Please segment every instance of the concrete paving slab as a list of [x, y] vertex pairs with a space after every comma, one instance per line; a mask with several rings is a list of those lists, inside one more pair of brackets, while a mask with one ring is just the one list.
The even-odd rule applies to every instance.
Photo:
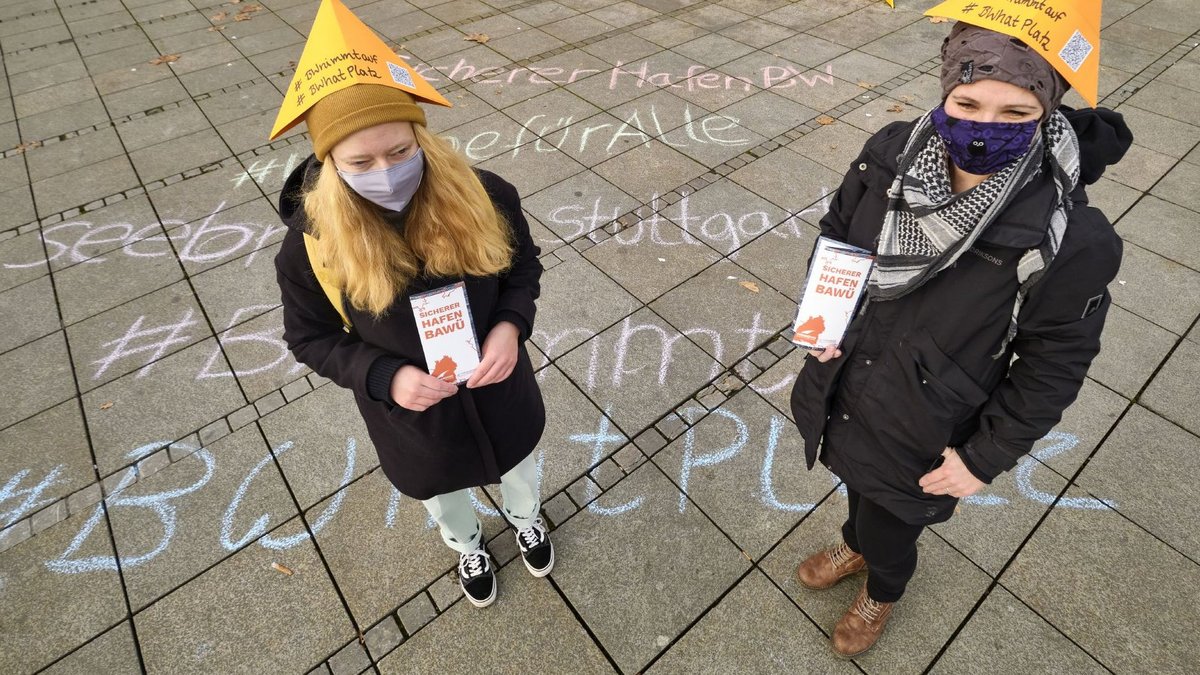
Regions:
[[[87, 212], [43, 228], [42, 233], [51, 269], [57, 272], [81, 263], [100, 265], [115, 257], [156, 258], [173, 257], [174, 253], [164, 235], [163, 227], [146, 195], [138, 195]], [[170, 225], [170, 219], [163, 219]]]
[[48, 274], [49, 269], [40, 232], [30, 232], [0, 241], [0, 291], [6, 291]]
[[214, 129], [208, 128], [204, 130], [131, 152], [129, 157], [142, 181], [152, 181], [201, 168], [207, 165], [220, 161], [229, 155], [229, 148]]
[[[1177, 162], [1176, 158], [1148, 149], [1134, 142], [1120, 163], [1108, 168], [1105, 175], [1113, 180], [1143, 192], [1150, 190]], [[1118, 231], [1124, 234], [1119, 223]]]
[[546, 288], [571, 287], [581, 297], [588, 297], [590, 301], [582, 305], [563, 295], [549, 294], [540, 299], [532, 340], [549, 358], [555, 359], [632, 313], [640, 304], [637, 299], [581, 256], [574, 255], [564, 262], [555, 265], [543, 274], [542, 283]]
[[[287, 230], [280, 220], [273, 201], [263, 196], [214, 213], [208, 213], [203, 219], [194, 221], [183, 227], [172, 228], [169, 232], [177, 247], [177, 256], [189, 276], [198, 274], [240, 256], [261, 250], [282, 241]], [[253, 259], [246, 257], [243, 261], [256, 259], [266, 253], [258, 253]]]
[[[731, 255], [730, 259], [789, 298], [798, 299], [804, 280], [804, 265], [811, 255], [819, 231], [799, 217], [791, 217]], [[819, 204], [799, 211], [803, 218], [813, 217], [826, 210]], [[789, 320], [794, 319], [794, 306], [789, 312]]]
[[820, 199], [824, 191], [831, 192], [841, 183], [842, 174], [832, 171], [806, 158], [787, 148], [780, 148], [762, 158], [731, 173], [729, 178], [787, 211], [793, 213], [802, 210]]
[[1055, 672], [1088, 673], [1099, 675], [1108, 671], [1075, 644], [1002, 587], [995, 587], [968, 621], [963, 630], [929, 672], [938, 674], [957, 673], [976, 675], [999, 672], [1032, 675], [1036, 673]]
[[109, 673], [116, 675], [131, 675], [142, 672], [139, 662], [137, 649], [133, 637], [129, 622], [126, 621], [109, 630], [42, 672], [48, 675], [67, 675], [84, 672]]
[[237, 165], [199, 175], [150, 191], [147, 196], [153, 204], [158, 215], [169, 227], [198, 220], [202, 222], [209, 216], [259, 198], [264, 194], [257, 187], [254, 176], [270, 176], [281, 185], [286, 175], [305, 157], [294, 150], [296, 156], [284, 154], [283, 159], [250, 160], [245, 167]]
[[[1158, 113], [1158, 107], [1145, 108], [1129, 103], [1116, 108], [1124, 117], [1126, 123], [1131, 129], [1138, 144], [1162, 154], [1177, 158], [1182, 157], [1200, 140], [1200, 128], [1190, 123], [1176, 120]], [[1140, 68], [1131, 72], [1140, 72]], [[1144, 100], [1142, 106], [1149, 102]]]
[[[1132, 399], [1149, 380], [1170, 351], [1177, 338], [1174, 334], [1119, 307], [1110, 307], [1103, 335], [1104, 347], [1092, 364], [1088, 376]], [[1140, 350], [1141, 358], [1133, 360], [1126, 357], [1130, 349]]]
[[807, 354], [804, 350], [795, 349], [757, 376], [750, 384], [751, 389], [774, 407], [781, 415], [794, 422], [790, 405], [790, 394], [796, 377], [806, 362]]
[[661, 17], [657, 21], [633, 30], [634, 34], [667, 48], [673, 47], [704, 35], [709, 32], [698, 26], [675, 17]]
[[[826, 638], [761, 571], [753, 570], [745, 578], [647, 670], [649, 674], [740, 672], [751, 670], [757, 673], [793, 673], [799, 670], [825, 673], [856, 672], [851, 664], [837, 659], [828, 647]], [[732, 635], [748, 639], [729, 639]]]
[[[1194, 491], [1190, 485], [1180, 483], [1174, 478], [1196, 467], [1200, 439], [1139, 405], [1134, 405], [1077, 479], [1077, 484], [1185, 555], [1195, 558], [1200, 551], [1200, 533], [1190, 526], [1198, 516]], [[1155, 456], [1155, 462], [1144, 461], [1147, 456]]]
[[538, 160], [536, 164], [516, 163], [516, 155], [509, 153], [500, 154], [477, 164], [478, 168], [491, 171], [503, 177], [515, 186], [520, 194], [531, 194], [556, 183], [557, 181], [584, 171], [586, 167], [562, 152], [545, 152]]
[[[612, 673], [611, 667], [572, 614], [571, 610], [545, 581], [531, 578], [520, 564], [509, 564], [498, 574], [499, 598], [493, 606], [481, 611], [462, 601], [450, 608], [447, 613], [406, 641], [378, 664], [381, 673], [406, 673], [448, 669], [470, 670], [484, 664], [489, 671], [500, 673], [526, 672], [526, 654], [539, 652], [551, 661], [542, 663], [552, 669], [559, 667], [582, 673]], [[546, 652], [546, 638], [552, 634], [559, 648]], [[568, 663], [552, 664], [556, 658], [567, 659]], [[506, 639], [498, 640], [490, 636], [504, 634]]]
[[1090, 378], [1085, 380], [1074, 403], [1064, 412], [1062, 420], [1052, 433], [1035, 444], [1034, 453], [1042, 464], [1047, 465], [1064, 477], [1071, 477], [1083, 464], [1109, 432], [1130, 404], [1129, 400]]
[[[176, 589], [198, 574], [248, 545], [275, 549], [284, 538], [275, 533], [259, 538], [295, 516], [297, 512], [269, 450], [257, 429], [251, 426], [225, 437], [172, 464], [148, 478], [141, 479], [109, 499], [110, 519], [118, 552], [125, 559], [142, 561], [123, 568], [125, 586], [135, 612]], [[159, 513], [140, 505], [161, 503], [174, 515], [171, 528], [164, 527]]]
[[76, 366], [76, 379], [81, 391], [88, 391], [137, 370], [136, 380], [153, 372], [154, 362], [212, 336], [196, 298], [188, 284], [181, 281], [67, 327], [66, 331]]
[[[678, 508], [678, 490], [651, 464], [646, 463], [599, 500], [598, 510], [583, 510], [555, 532], [557, 563], [552, 578], [622, 671], [639, 671], [708, 607], [750, 566], [747, 560], [694, 505], [681, 513]], [[671, 532], [670, 555], [655, 555], [662, 551], [663, 532]], [[621, 509], [619, 513], [604, 514], [602, 508]], [[621, 546], [604, 545], [604, 542], [624, 542]]]
[[1128, 100], [1128, 104], [1154, 111], [1159, 114], [1184, 122], [1194, 118], [1190, 113], [1200, 101], [1200, 92], [1175, 86], [1164, 82], [1153, 81], [1144, 86]]
[[602, 410], [611, 410], [610, 416], [624, 432], [633, 433], [642, 430], [663, 414], [663, 403], [682, 401], [719, 373], [719, 364], [649, 309], [641, 309], [555, 362]]
[[[29, 179], [37, 181], [85, 167], [95, 171], [97, 163], [124, 154], [124, 150], [114, 129], [102, 129], [97, 131], [38, 148], [26, 153], [25, 157], [29, 167]], [[15, 185], [20, 183], [5, 180], [7, 185]]]
[[[90, 510], [67, 520], [0, 554], [0, 577], [3, 581], [5, 640], [0, 641], [0, 664], [5, 672], [32, 673], [114, 625], [127, 614], [119, 578], [112, 568], [113, 554], [106, 524]], [[76, 546], [74, 539], [86, 531]]]
[[1200, 312], [1200, 274], [1195, 271], [1136, 245], [1125, 244], [1121, 269], [1117, 277], [1117, 283], [1110, 285], [1110, 290], [1117, 305], [1177, 334], [1185, 333]]
[[[1116, 512], [1055, 508], [1001, 579], [1002, 585], [1107, 668], [1114, 670], [1151, 668], [1158, 672], [1187, 672], [1195, 658], [1191, 627], [1198, 619], [1196, 605], [1178, 590], [1200, 583], [1200, 568]], [[1087, 497], [1082, 491], [1070, 490], [1069, 497]], [[1061, 560], [1072, 560], [1070, 565], [1061, 565]]]
[[1139, 402], [1195, 434], [1200, 434], [1200, 416], [1194, 404], [1194, 393], [1197, 374], [1197, 359], [1200, 355], [1200, 351], [1192, 341], [1180, 341], [1175, 350], [1151, 383]]
[[168, 444], [243, 406], [247, 402], [231, 377], [220, 375], [228, 369], [214, 339], [207, 339], [163, 359], [143, 378], [131, 373], [83, 394], [82, 403], [94, 452], [101, 475], [106, 476], [133, 461], [129, 453], [149, 443]]
[[706, 246], [686, 243], [689, 237], [672, 223], [655, 222], [658, 237], [642, 238], [632, 243], [625, 236], [613, 236], [586, 250], [582, 256], [643, 302], [649, 302], [696, 275], [720, 259], [720, 255]]
[[[88, 205], [105, 198], [137, 187], [139, 183], [139, 176], [135, 174], [129, 158], [119, 156], [94, 162], [89, 165], [34, 182], [31, 187], [39, 214], [50, 214]], [[142, 175], [142, 180], [154, 180]]]
[[[256, 546], [248, 547], [133, 617], [146, 670], [192, 673], [241, 668], [304, 672], [356, 635], [317, 552], [310, 542], [302, 541], [293, 548], [275, 551]], [[272, 567], [275, 562], [290, 571], [289, 575]], [[283, 529], [294, 528], [294, 520]]]
[[[757, 560], [834, 488], [829, 471], [820, 466], [811, 472], [806, 469], [802, 441], [787, 421], [752, 391], [742, 390], [712, 414], [706, 417], [653, 457], [652, 461], [680, 486], [679, 509], [698, 507], [748, 555]], [[686, 408], [694, 421], [704, 414], [704, 409]]]
[[[546, 427], [538, 447], [540, 467], [540, 491], [544, 498], [561, 490], [623, 446], [629, 440], [587, 398], [557, 367], [550, 366], [539, 372], [539, 383], [547, 409]], [[488, 487], [495, 499], [500, 500], [499, 489]]]
[[[0, 431], [0, 475], [10, 487], [0, 500], [0, 527], [6, 527], [50, 504], [94, 483], [96, 477], [92, 468], [92, 460], [80, 411], [75, 401], [68, 401]], [[31, 493], [20, 493], [31, 488]]]
[[523, 196], [522, 205], [525, 211], [540, 221], [563, 241], [570, 242], [607, 224], [639, 205], [638, 201], [630, 197], [594, 172], [587, 169], [536, 193]]
[[1107, 178], [1102, 178], [1096, 183], [1087, 187], [1087, 192], [1091, 205], [1101, 210], [1111, 222], [1117, 222], [1142, 195], [1139, 191]]
[[218, 334], [218, 339], [231, 366], [233, 374], [248, 400], [254, 401], [311, 371], [305, 365], [297, 363], [283, 340], [282, 308], [277, 308]]
[[336, 492], [343, 485], [378, 466], [378, 459], [351, 392], [334, 385], [318, 388], [312, 393], [263, 417], [259, 424], [272, 448], [291, 442], [293, 446], [278, 462], [300, 507], [306, 509]]
[[851, 169], [852, 163], [861, 153], [864, 144], [870, 138], [871, 134], [851, 124], [836, 123], [820, 126], [786, 146], [809, 159], [819, 162], [835, 173], [845, 173]]
[[736, 264], [723, 259], [651, 303], [650, 307], [678, 330], [688, 335], [702, 348], [724, 365], [729, 366], [752, 351], [793, 319], [794, 308], [791, 301]]
[[686, 183], [705, 172], [705, 168], [658, 140], [640, 145], [596, 166], [594, 170], [604, 178], [643, 203], [649, 203], [652, 199]]
[[[917, 543], [920, 561], [904, 597], [896, 604], [886, 632], [872, 650], [854, 660], [867, 672], [909, 672], [930, 663], [986, 590], [991, 579], [932, 532], [925, 532]], [[825, 633], [831, 633], [836, 622], [850, 606], [866, 578], [860, 574], [849, 578], [834, 588], [822, 591], [811, 591], [801, 586], [795, 577], [796, 565], [813, 552], [840, 541], [840, 526], [846, 517], [846, 499], [835, 491], [773, 549], [759, 566]]]
[[220, 329], [234, 326], [264, 313], [279, 304], [279, 291], [275, 276], [274, 258], [279, 249], [280, 244], [275, 244], [221, 264], [191, 278], [192, 285], [212, 324]]
[[72, 324], [123, 304], [138, 297], [165, 287], [184, 278], [178, 259], [167, 255], [141, 256], [136, 243], [129, 243], [105, 256], [102, 264], [80, 264], [55, 273], [55, 284], [64, 323]]
[[18, 317], [22, 319], [0, 336], [0, 352], [11, 350], [47, 335], [59, 329], [61, 325], [55, 303], [53, 288], [49, 276], [44, 276], [32, 281], [0, 293], [0, 315]]
[[0, 371], [6, 374], [7, 388], [3, 410], [0, 414], [0, 429], [19, 422], [68, 399], [74, 395], [74, 386], [64, 334], [59, 331], [0, 355]]
[[[727, 179], [720, 179], [695, 191], [690, 191], [674, 204], [661, 209], [660, 213], [687, 233], [680, 241], [691, 244], [699, 240], [722, 254], [731, 254], [784, 219], [788, 214], [770, 202]], [[623, 233], [619, 237], [626, 240]]]

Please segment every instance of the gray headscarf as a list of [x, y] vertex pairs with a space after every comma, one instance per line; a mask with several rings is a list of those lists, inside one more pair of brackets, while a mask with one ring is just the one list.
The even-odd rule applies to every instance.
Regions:
[[941, 79], [943, 101], [958, 84], [968, 84], [981, 79], [993, 79], [1009, 83], [1032, 92], [1044, 108], [1043, 120], [1048, 119], [1051, 113], [1057, 109], [1069, 85], [1042, 56], [1018, 39], [966, 23], [957, 22], [943, 43]]

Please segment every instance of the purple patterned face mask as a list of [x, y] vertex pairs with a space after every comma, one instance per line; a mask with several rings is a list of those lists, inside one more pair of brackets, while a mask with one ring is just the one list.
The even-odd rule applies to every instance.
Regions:
[[995, 173], [1022, 156], [1029, 150], [1040, 121], [1036, 119], [1020, 123], [997, 122], [977, 122], [955, 118], [948, 115], [942, 105], [933, 111], [931, 118], [937, 132], [944, 142], [951, 160], [961, 170], [978, 175], [989, 175]]

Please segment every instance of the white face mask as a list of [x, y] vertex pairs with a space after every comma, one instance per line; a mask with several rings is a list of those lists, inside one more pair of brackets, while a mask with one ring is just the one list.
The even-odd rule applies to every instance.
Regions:
[[399, 212], [407, 206], [422, 181], [424, 169], [424, 154], [418, 147], [416, 153], [410, 158], [385, 169], [359, 173], [348, 173], [338, 169], [338, 173], [349, 186], [360, 196], [384, 208]]

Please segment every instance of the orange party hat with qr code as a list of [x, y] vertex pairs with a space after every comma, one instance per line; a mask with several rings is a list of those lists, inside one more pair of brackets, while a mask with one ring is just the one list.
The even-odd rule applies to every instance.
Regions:
[[377, 36], [339, 0], [322, 0], [303, 51], [270, 135], [272, 140], [302, 121], [307, 110], [323, 97], [356, 84], [375, 84], [393, 87], [409, 93], [415, 100], [451, 107], [450, 103]]
[[965, 0], [949, 0], [927, 10], [925, 15], [952, 19], [992, 30], [1018, 39], [1044, 57], [1091, 106], [1096, 106], [1098, 90], [1101, 0], [991, 0], [984, 2]]

